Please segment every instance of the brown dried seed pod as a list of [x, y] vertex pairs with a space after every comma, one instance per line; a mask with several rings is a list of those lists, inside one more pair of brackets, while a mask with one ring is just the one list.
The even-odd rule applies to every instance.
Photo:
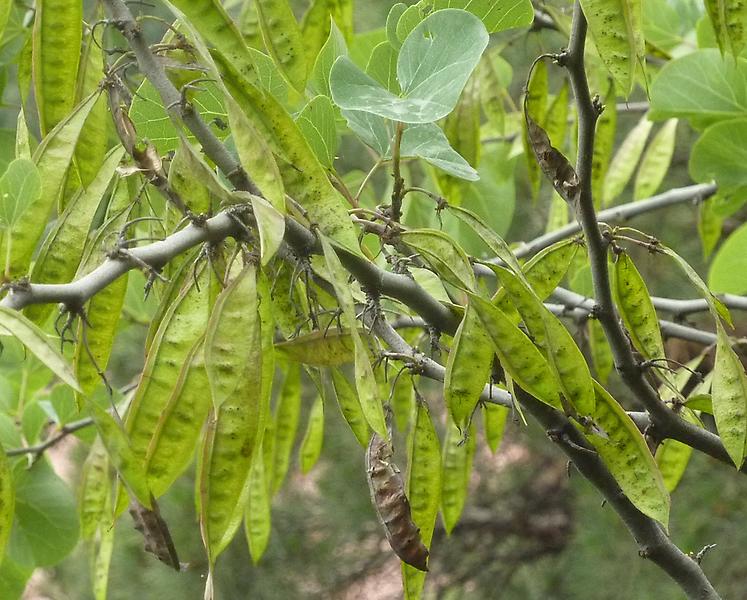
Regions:
[[153, 554], [162, 562], [179, 571], [181, 567], [169, 530], [163, 518], [154, 499], [153, 500], [153, 510], [149, 510], [137, 501], [130, 502], [129, 510], [134, 522], [134, 527], [144, 536], [144, 549]]
[[404, 483], [398, 468], [391, 460], [393, 451], [390, 443], [374, 433], [367, 448], [366, 459], [366, 469], [372, 502], [376, 510], [379, 520], [384, 527], [389, 544], [402, 561], [422, 571], [427, 571], [428, 550], [421, 540], [419, 529], [412, 520], [410, 505], [404, 489]]

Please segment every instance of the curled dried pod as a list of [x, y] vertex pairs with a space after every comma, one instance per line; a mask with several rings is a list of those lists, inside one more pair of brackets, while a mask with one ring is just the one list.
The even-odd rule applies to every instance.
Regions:
[[422, 542], [419, 529], [412, 520], [410, 505], [404, 489], [404, 483], [399, 470], [391, 460], [393, 449], [389, 442], [374, 432], [369, 443], [366, 454], [366, 469], [372, 502], [376, 510], [379, 520], [384, 527], [389, 544], [402, 561], [422, 571], [427, 571], [428, 550]]
[[181, 567], [168, 527], [161, 515], [155, 500], [153, 500], [153, 510], [148, 509], [136, 501], [131, 502], [129, 510], [134, 522], [134, 527], [144, 536], [144, 549], [148, 552], [153, 554], [162, 562], [179, 571]]

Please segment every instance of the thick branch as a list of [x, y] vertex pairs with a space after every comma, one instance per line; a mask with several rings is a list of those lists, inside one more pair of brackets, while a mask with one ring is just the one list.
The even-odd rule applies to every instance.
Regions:
[[658, 565], [682, 588], [690, 599], [705, 600], [716, 600], [719, 596], [704, 574], [699, 564], [692, 558], [682, 552], [671, 540], [659, 524], [639, 511], [623, 493], [601, 460], [578, 431], [561, 413], [520, 391], [517, 399], [544, 427], [548, 433], [586, 479], [592, 483], [616, 512], [638, 543], [640, 555]]

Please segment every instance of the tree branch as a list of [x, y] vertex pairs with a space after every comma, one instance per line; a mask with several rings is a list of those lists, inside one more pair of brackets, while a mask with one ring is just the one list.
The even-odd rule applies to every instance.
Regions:
[[681, 551], [671, 540], [659, 524], [639, 511], [623, 493], [610, 473], [579, 431], [559, 412], [519, 390], [518, 399], [524, 408], [543, 425], [551, 438], [569, 458], [584, 477], [594, 485], [622, 520], [637, 542], [641, 557], [651, 560], [670, 576], [692, 600], [717, 600], [719, 596], [696, 561]]
[[[674, 205], [688, 202], [695, 203], [703, 200], [713, 195], [717, 189], [716, 184], [698, 184], [685, 187], [672, 189], [647, 199], [612, 207], [600, 212], [596, 217], [598, 221], [608, 223], [619, 223], [640, 215]], [[581, 224], [576, 222], [542, 235], [519, 246], [515, 251], [516, 257], [521, 258], [535, 254], [541, 250], [582, 230]]]

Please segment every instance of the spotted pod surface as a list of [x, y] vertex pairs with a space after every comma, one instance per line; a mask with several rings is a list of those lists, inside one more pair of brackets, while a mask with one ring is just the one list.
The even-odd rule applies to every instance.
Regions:
[[366, 470], [372, 502], [380, 522], [384, 528], [389, 544], [402, 561], [422, 571], [427, 571], [428, 550], [421, 539], [419, 529], [412, 520], [410, 504], [405, 492], [404, 483], [398, 468], [391, 460], [393, 451], [390, 443], [374, 432], [366, 452]]

